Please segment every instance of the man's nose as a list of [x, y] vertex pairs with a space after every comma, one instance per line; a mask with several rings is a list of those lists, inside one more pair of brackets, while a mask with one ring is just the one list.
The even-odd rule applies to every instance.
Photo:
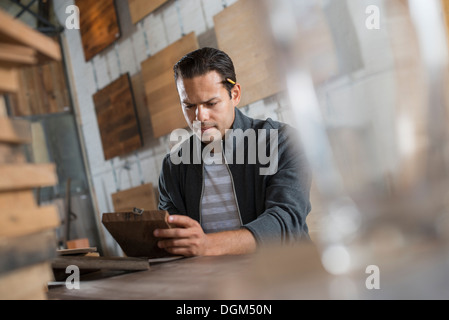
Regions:
[[203, 107], [205, 106], [201, 104], [197, 106], [196, 111], [196, 120], [202, 122], [208, 120], [208, 112], [207, 108]]

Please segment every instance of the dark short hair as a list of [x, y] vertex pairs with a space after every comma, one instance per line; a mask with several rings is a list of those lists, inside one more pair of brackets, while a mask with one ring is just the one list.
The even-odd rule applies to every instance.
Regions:
[[214, 71], [218, 72], [221, 75], [223, 84], [228, 91], [231, 98], [231, 91], [234, 86], [235, 85], [226, 80], [229, 79], [234, 82], [237, 82], [234, 65], [230, 57], [224, 52], [215, 48], [205, 47], [186, 54], [174, 66], [174, 73], [175, 81], [176, 83], [179, 77], [190, 79], [197, 76], [201, 76], [209, 72]]

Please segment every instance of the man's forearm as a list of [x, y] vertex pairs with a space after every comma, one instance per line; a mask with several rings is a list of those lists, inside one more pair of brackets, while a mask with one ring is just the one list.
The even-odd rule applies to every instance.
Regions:
[[226, 231], [220, 232], [207, 234], [208, 242], [205, 255], [223, 255], [242, 254], [253, 253], [256, 249], [257, 245], [254, 237], [250, 231], [245, 228], [238, 229], [240, 230]]

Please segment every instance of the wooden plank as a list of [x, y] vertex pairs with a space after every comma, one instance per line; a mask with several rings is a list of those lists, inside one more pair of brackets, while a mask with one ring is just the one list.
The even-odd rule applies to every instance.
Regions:
[[22, 190], [24, 191], [6, 192], [0, 192], [0, 213], [13, 207], [20, 210], [32, 210], [38, 207], [37, 206], [35, 199], [35, 197], [32, 190]]
[[76, 0], [75, 3], [78, 7], [80, 11], [80, 30], [85, 59], [87, 61], [91, 60], [96, 55], [108, 47], [120, 37], [120, 31], [114, 0], [98, 0], [94, 1], [88, 0]]
[[180, 105], [179, 98], [173, 76], [173, 67], [176, 62], [186, 54], [199, 48], [197, 38], [194, 32], [189, 33], [189, 34], [142, 62], [142, 76], [144, 83], [145, 93], [152, 124], [154, 137], [159, 137], [171, 133], [174, 129], [188, 127]]
[[42, 300], [46, 299], [46, 291], [47, 283], [53, 280], [53, 273], [49, 262], [44, 262], [24, 268], [22, 268], [0, 276], [0, 300]]
[[95, 247], [89, 247], [87, 248], [66, 249], [61, 249], [57, 250], [57, 254], [60, 256], [73, 255], [84, 255], [88, 253], [95, 253], [97, 252], [97, 248]]
[[52, 259], [52, 267], [55, 269], [64, 269], [71, 265], [76, 265], [80, 270], [85, 269], [103, 269], [112, 270], [135, 271], [141, 271], [150, 269], [148, 259], [133, 258], [127, 257], [97, 257], [83, 256], [79, 257], [69, 256], [60, 256]]
[[163, 4], [169, 0], [128, 0], [128, 3], [132, 21], [133, 24], [135, 24], [142, 19], [147, 15], [152, 12], [158, 8]]
[[137, 114], [129, 75], [128, 72], [101, 90], [94, 94], [93, 98], [101, 137], [104, 154], [106, 160], [129, 153], [142, 147], [142, 142], [139, 123], [137, 119]]
[[214, 16], [214, 22], [218, 45], [219, 49], [227, 53], [233, 61], [236, 70], [237, 80], [242, 85], [242, 98], [239, 106], [243, 106], [270, 96], [283, 90], [281, 78], [278, 73], [275, 57], [274, 47], [270, 38], [267, 21], [260, 11], [260, 4], [258, 0], [240, 0], [235, 3]]
[[0, 66], [0, 93], [13, 93], [18, 91], [19, 87], [19, 81], [18, 72], [16, 69], [8, 67], [4, 67]]
[[56, 247], [57, 241], [54, 230], [50, 230], [31, 234], [18, 237], [12, 237], [0, 238], [0, 273], [5, 273], [20, 268], [47, 261], [49, 261], [56, 256]]
[[46, 206], [33, 209], [24, 209], [13, 206], [8, 209], [3, 209], [0, 213], [0, 237], [11, 237], [20, 236], [49, 229], [53, 229], [60, 225], [60, 221], [59, 214], [55, 206]]
[[56, 174], [56, 168], [54, 164], [4, 164], [0, 166], [0, 184], [0, 192], [28, 189], [39, 187], [52, 186], [58, 184], [58, 178]]
[[5, 43], [0, 43], [0, 65], [7, 66], [13, 66], [17, 67], [25, 65], [32, 65], [38, 63], [37, 52], [35, 49], [24, 46]]
[[136, 207], [140, 209], [144, 209], [148, 211], [157, 210], [156, 200], [153, 186], [150, 182], [149, 184], [144, 184], [130, 189], [117, 192], [111, 195], [115, 212], [121, 212], [132, 211]]
[[157, 246], [158, 238], [153, 237], [153, 230], [163, 228], [171, 228], [171, 225], [167, 222], [168, 214], [166, 211], [145, 211], [140, 215], [128, 212], [104, 213], [102, 217], [102, 223], [110, 233], [120, 246], [127, 256], [132, 257], [139, 257], [156, 258], [170, 256], [170, 254]]
[[35, 30], [1, 10], [0, 11], [0, 21], [3, 21], [0, 25], [0, 42], [4, 42], [14, 44], [26, 46], [35, 49], [43, 58], [54, 60], [61, 60], [61, 53], [59, 44], [54, 41], [50, 38]]
[[21, 144], [26, 144], [31, 143], [31, 126], [29, 121], [20, 119], [13, 119], [6, 117], [0, 117], [0, 142], [8, 143]]

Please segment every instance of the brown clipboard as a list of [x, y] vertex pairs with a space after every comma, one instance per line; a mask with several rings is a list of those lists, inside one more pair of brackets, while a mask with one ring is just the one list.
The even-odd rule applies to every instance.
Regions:
[[102, 223], [119, 245], [125, 254], [130, 257], [136, 257], [157, 258], [173, 256], [163, 249], [159, 248], [157, 245], [159, 238], [154, 237], [153, 233], [155, 229], [171, 228], [173, 226], [168, 223], [168, 212], [159, 210], [149, 211], [142, 211], [136, 210], [133, 212], [123, 212], [103, 213], [102, 218]]

